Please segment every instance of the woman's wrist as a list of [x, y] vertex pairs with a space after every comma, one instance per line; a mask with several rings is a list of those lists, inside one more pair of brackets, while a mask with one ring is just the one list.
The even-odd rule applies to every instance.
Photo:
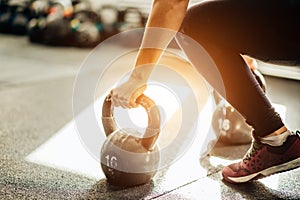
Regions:
[[132, 80], [132, 79], [137, 81], [146, 82], [147, 82], [148, 79], [151, 74], [152, 71], [154, 67], [154, 64], [146, 64], [148, 65], [144, 65], [135, 67], [135, 68], [132, 72], [130, 79]]

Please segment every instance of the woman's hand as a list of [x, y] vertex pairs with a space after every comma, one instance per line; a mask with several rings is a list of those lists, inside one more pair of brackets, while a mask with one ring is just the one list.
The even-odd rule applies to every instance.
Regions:
[[137, 102], [136, 104], [136, 99], [146, 90], [147, 84], [147, 79], [143, 74], [142, 68], [139, 68], [134, 70], [129, 79], [129, 80], [119, 86], [115, 88], [111, 91], [111, 97], [112, 105], [116, 107], [120, 106], [123, 108], [133, 108], [138, 106]]
[[[189, 0], [154, 0], [150, 14], [147, 21], [146, 28], [142, 42], [142, 44], [137, 57], [134, 71], [133, 71], [129, 80], [111, 91], [111, 100], [113, 106], [120, 106], [124, 108], [133, 108], [138, 106], [136, 100], [146, 89], [147, 81], [155, 64], [158, 63], [161, 56], [163, 52], [174, 37], [176, 33], [180, 27], [186, 12]], [[154, 31], [150, 28], [159, 28], [157, 29], [153, 29]], [[163, 30], [170, 30], [168, 31], [161, 31]]]

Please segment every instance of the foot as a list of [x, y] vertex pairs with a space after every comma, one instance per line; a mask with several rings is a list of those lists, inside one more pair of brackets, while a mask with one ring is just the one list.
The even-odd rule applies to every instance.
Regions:
[[293, 132], [281, 146], [272, 146], [265, 144], [263, 144], [256, 140], [252, 141], [252, 145], [247, 153], [241, 162], [235, 163], [225, 167], [222, 171], [223, 178], [227, 181], [233, 183], [242, 183], [246, 182], [267, 176], [277, 173], [289, 170], [294, 169], [300, 166], [300, 131], [295, 131], [297, 132]]

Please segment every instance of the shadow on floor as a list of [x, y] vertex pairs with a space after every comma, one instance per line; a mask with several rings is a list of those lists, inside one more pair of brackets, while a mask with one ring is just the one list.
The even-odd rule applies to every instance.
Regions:
[[101, 180], [95, 183], [87, 193], [83, 195], [82, 199], [87, 200], [111, 199], [114, 200], [125, 199], [123, 200], [130, 199], [143, 199], [151, 194], [151, 192], [154, 188], [154, 184], [153, 181], [150, 182], [144, 185], [139, 186], [125, 189], [119, 188], [114, 187], [109, 185], [106, 180], [107, 179], [101, 179]]

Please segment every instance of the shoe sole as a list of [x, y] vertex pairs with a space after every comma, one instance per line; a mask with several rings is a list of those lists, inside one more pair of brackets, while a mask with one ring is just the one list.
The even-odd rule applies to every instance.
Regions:
[[222, 174], [225, 179], [226, 180], [232, 183], [242, 183], [247, 182], [251, 180], [255, 180], [261, 178], [272, 175], [273, 174], [290, 170], [297, 168], [300, 166], [300, 158], [297, 158], [297, 159], [275, 166], [268, 168], [256, 173], [241, 177], [227, 177]]

